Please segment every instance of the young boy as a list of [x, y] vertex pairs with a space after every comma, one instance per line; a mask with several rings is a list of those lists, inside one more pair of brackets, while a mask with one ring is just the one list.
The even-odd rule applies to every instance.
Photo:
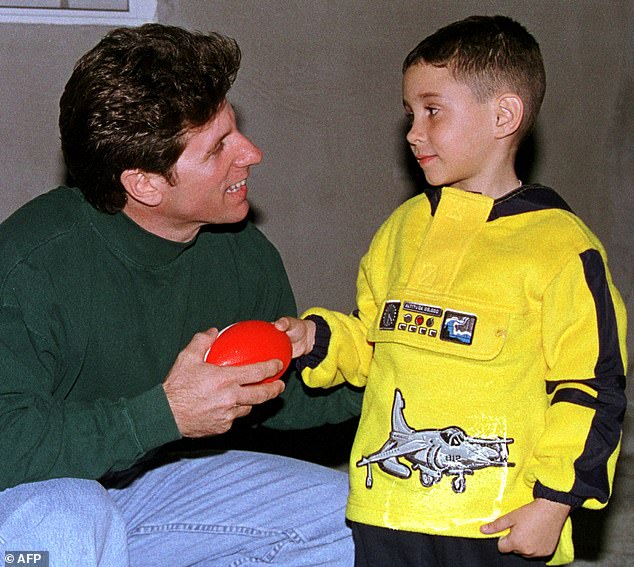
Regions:
[[531, 557], [557, 564], [573, 561], [569, 512], [576, 507], [600, 508], [608, 501], [619, 446], [624, 408], [625, 310], [605, 265], [605, 253], [598, 240], [550, 187], [521, 184], [513, 167], [519, 144], [535, 121], [545, 90], [544, 68], [537, 42], [522, 26], [507, 17], [469, 17], [437, 31], [418, 45], [404, 60], [403, 99], [412, 126], [406, 138], [432, 189], [400, 206], [380, 229], [362, 261], [358, 278], [357, 311], [349, 316], [319, 308], [309, 310], [302, 320], [283, 318], [276, 324], [291, 337], [307, 385], [326, 388], [346, 381], [366, 388], [362, 415], [350, 462], [351, 491], [347, 511], [356, 542], [356, 565], [516, 565]]

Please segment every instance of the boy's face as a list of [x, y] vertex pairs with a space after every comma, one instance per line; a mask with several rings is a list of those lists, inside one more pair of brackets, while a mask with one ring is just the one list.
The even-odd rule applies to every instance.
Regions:
[[406, 113], [411, 120], [411, 127], [407, 135], [407, 140], [428, 182], [433, 186], [452, 186], [463, 190], [482, 192], [482, 188], [495, 173], [494, 130], [496, 116], [494, 101], [479, 103], [468, 86], [455, 80], [450, 70], [444, 67], [437, 67], [421, 62], [407, 69], [403, 78], [403, 100]]

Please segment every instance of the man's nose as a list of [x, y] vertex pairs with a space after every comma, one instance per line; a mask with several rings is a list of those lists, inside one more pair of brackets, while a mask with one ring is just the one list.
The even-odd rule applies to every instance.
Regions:
[[241, 134], [242, 139], [240, 145], [240, 151], [236, 163], [244, 167], [260, 163], [263, 157], [262, 151], [247, 137]]

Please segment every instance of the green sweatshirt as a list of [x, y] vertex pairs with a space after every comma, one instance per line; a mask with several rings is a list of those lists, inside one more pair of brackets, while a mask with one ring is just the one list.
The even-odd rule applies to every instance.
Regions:
[[[272, 244], [250, 223], [228, 226], [209, 226], [190, 243], [169, 242], [141, 229], [122, 213], [111, 215], [98, 212], [87, 203], [78, 190], [61, 187], [31, 201], [0, 225], [0, 476], [0, 489], [26, 482], [62, 477], [97, 479], [109, 472], [126, 469], [150, 451], [181, 437], [161, 385], [177, 355], [197, 332], [247, 319], [273, 320], [285, 314], [295, 315], [295, 303], [281, 259]], [[300, 428], [342, 421], [360, 412], [359, 394], [340, 389], [334, 396], [308, 397], [295, 376], [290, 377], [282, 406], [270, 419], [268, 425], [281, 428]]]

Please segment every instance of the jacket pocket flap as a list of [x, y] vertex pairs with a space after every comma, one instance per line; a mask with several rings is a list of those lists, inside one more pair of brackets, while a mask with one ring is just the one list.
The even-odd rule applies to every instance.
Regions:
[[448, 354], [476, 360], [491, 360], [500, 353], [505, 343], [510, 316], [509, 310], [495, 306], [443, 296], [409, 294], [405, 291], [391, 294], [392, 299], [388, 299], [384, 302], [368, 335], [369, 340], [375, 343], [391, 342], [428, 350], [442, 354]]

